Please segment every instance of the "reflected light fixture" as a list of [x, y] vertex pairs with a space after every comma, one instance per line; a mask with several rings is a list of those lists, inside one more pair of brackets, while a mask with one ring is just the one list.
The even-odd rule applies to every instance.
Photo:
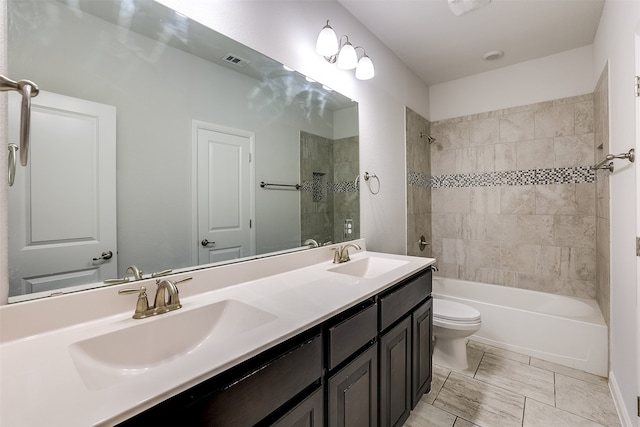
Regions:
[[[355, 75], [358, 80], [367, 80], [373, 78], [375, 74], [373, 63], [367, 54], [364, 48], [360, 46], [354, 48], [347, 35], [342, 35], [339, 40], [328, 21], [321, 31], [316, 42], [316, 52], [324, 57], [328, 62], [336, 64], [338, 68], [345, 70], [355, 69]], [[357, 49], [362, 49], [362, 55], [359, 59]]]

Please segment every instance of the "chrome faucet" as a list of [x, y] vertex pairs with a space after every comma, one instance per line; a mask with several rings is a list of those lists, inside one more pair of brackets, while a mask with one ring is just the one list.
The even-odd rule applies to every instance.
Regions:
[[348, 249], [351, 247], [355, 248], [357, 251], [362, 249], [358, 244], [354, 243], [348, 243], [343, 246], [336, 248], [331, 249], [335, 251], [333, 263], [337, 264], [346, 262], [350, 261], [349, 253]]
[[133, 317], [135, 319], [140, 319], [161, 314], [178, 309], [182, 307], [179, 298], [179, 292], [176, 285], [192, 279], [192, 277], [188, 277], [178, 281], [164, 280], [156, 280], [157, 288], [153, 307], [149, 306], [146, 290], [144, 286], [137, 289], [123, 289], [118, 291], [118, 294], [123, 295], [138, 293], [138, 298], [135, 311]]
[[[181, 303], [180, 305], [178, 290], [175, 282], [166, 279], [162, 280], [156, 280], [157, 288], [155, 299], [154, 307], [158, 314], [169, 311], [181, 308]], [[168, 301], [167, 298], [167, 293], [168, 295]]]
[[[130, 265], [127, 269], [125, 273], [125, 277], [121, 278], [115, 278], [105, 279], [102, 283], [109, 284], [121, 284], [130, 282], [135, 281], [142, 280], [143, 270], [139, 270], [135, 265]], [[130, 273], [134, 277], [129, 276]], [[157, 277], [155, 276], [152, 275], [152, 277]]]
[[125, 273], [127, 276], [130, 272], [133, 276], [135, 281], [136, 280], [141, 280], [143, 272], [136, 267], [135, 265], [132, 265], [128, 267]]
[[319, 247], [319, 246], [318, 242], [314, 239], [306, 239], [303, 244], [304, 246], [308, 246], [311, 248], [315, 248]]

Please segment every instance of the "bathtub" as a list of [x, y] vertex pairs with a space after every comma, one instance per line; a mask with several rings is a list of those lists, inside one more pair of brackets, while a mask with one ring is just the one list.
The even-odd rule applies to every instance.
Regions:
[[459, 302], [476, 308], [481, 313], [482, 327], [472, 338], [477, 341], [602, 376], [608, 376], [608, 330], [596, 301], [521, 289], [439, 277], [433, 277], [433, 296]]

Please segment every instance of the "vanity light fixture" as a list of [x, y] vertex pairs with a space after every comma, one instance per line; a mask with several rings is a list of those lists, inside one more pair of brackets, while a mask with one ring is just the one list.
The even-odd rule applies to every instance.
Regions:
[[[364, 48], [360, 46], [354, 47], [349, 40], [348, 36], [344, 35], [338, 39], [334, 31], [327, 20], [327, 24], [323, 28], [318, 37], [316, 45], [316, 52], [324, 57], [328, 62], [336, 64], [338, 68], [345, 70], [355, 69], [355, 75], [358, 80], [367, 80], [373, 78], [375, 74], [373, 63], [367, 54]], [[359, 59], [357, 49], [362, 49], [362, 55]]]

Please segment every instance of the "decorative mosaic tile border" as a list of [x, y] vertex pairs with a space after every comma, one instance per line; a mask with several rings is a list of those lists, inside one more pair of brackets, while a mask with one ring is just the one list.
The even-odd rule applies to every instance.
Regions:
[[596, 176], [595, 171], [588, 166], [579, 167], [542, 169], [515, 171], [509, 171], [431, 176], [416, 172], [408, 172], [408, 182], [410, 186], [437, 188], [476, 187], [518, 185], [538, 185], [584, 183], [595, 182]]
[[[343, 182], [330, 183], [326, 183], [328, 193], [346, 193], [359, 192], [359, 185], [358, 185], [352, 181], [341, 181]], [[302, 181], [302, 191], [311, 192], [317, 191], [317, 187], [314, 187], [313, 181]]]

